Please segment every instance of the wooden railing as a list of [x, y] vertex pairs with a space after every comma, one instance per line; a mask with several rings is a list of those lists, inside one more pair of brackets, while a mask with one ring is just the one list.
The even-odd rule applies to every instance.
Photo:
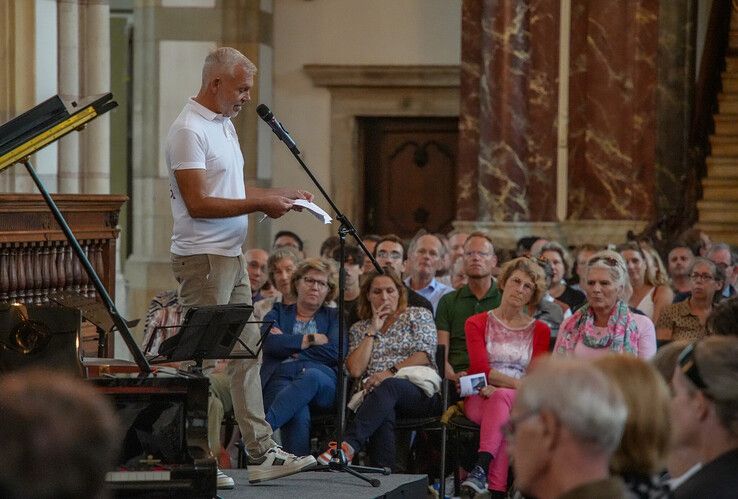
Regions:
[[[0, 194], [0, 302], [15, 302], [41, 304], [49, 302], [49, 294], [60, 291], [74, 291], [91, 298], [97, 295], [87, 275], [41, 196], [32, 194]], [[52, 195], [92, 265], [111, 297], [115, 296], [116, 252], [116, 240], [119, 234], [118, 223], [120, 208], [128, 197], [121, 195], [65, 195]]]

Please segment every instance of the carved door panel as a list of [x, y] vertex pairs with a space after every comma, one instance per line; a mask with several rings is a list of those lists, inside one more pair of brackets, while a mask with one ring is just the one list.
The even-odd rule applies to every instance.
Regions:
[[451, 229], [456, 209], [456, 167], [458, 144], [458, 120], [454, 118], [372, 118], [363, 121], [365, 156], [365, 209], [364, 232], [382, 234], [393, 233], [404, 238], [411, 238], [421, 227], [429, 232], [446, 232]]

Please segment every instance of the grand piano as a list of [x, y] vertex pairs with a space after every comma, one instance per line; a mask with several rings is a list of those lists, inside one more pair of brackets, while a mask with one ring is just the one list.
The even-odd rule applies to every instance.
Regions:
[[[11, 280], [0, 268], [0, 293], [8, 303], [0, 308], [0, 340], [3, 344], [0, 371], [35, 362], [50, 354], [49, 345], [65, 345], [60, 350], [67, 352], [79, 345], [79, 338], [68, 332], [80, 329], [81, 317], [79, 311], [53, 304], [53, 295], [60, 293], [81, 293], [92, 300], [107, 314], [110, 325], [120, 334], [134, 358], [133, 366], [119, 367], [113, 359], [98, 359], [95, 366], [85, 365], [79, 354], [65, 354], [55, 367], [81, 373], [113, 402], [124, 431], [118, 465], [107, 474], [106, 486], [117, 497], [165, 497], [216, 498], [216, 461], [207, 445], [208, 380], [203, 376], [164, 372], [152, 368], [131, 335], [127, 321], [120, 316], [99, 274], [110, 276], [110, 266], [115, 261], [113, 248], [113, 258], [88, 258], [98, 254], [79, 243], [54, 199], [63, 199], [62, 207], [69, 206], [69, 196], [50, 196], [30, 164], [30, 155], [67, 134], [80, 129], [96, 118], [117, 106], [111, 93], [92, 97], [80, 99], [55, 96], [0, 126], [0, 172], [18, 163], [24, 166], [33, 180], [64, 238], [56, 236], [54, 244], [44, 244], [45, 236], [32, 244], [12, 238], [28, 235], [0, 225], [0, 241], [12, 248], [22, 248], [17, 261], [24, 280], [34, 285], [25, 290], [4, 289], [18, 287], [18, 272]], [[57, 258], [50, 255], [68, 255], [69, 265], [56, 268]], [[30, 338], [34, 340], [35, 349], [27, 351], [17, 348]], [[84, 278], [65, 279], [58, 276], [65, 269]], [[30, 277], [26, 279], [24, 263], [29, 261]], [[10, 262], [0, 250], [0, 259], [7, 266]], [[106, 283], [111, 290], [115, 279], [106, 279]], [[4, 348], [7, 342], [15, 342], [12, 348]], [[56, 276], [44, 281], [46, 275]], [[24, 314], [16, 313], [20, 306]]]

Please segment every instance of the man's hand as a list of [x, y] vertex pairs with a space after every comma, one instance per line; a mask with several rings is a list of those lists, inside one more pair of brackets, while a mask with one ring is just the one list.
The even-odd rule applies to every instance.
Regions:
[[260, 198], [260, 211], [261, 211], [271, 218], [279, 218], [282, 216], [293, 207], [293, 201], [289, 198], [277, 195], [271, 195]]
[[308, 191], [300, 189], [290, 188], [275, 188], [271, 190], [273, 194], [285, 197], [292, 200], [301, 199], [305, 199], [309, 201], [313, 201], [314, 197], [312, 193]]

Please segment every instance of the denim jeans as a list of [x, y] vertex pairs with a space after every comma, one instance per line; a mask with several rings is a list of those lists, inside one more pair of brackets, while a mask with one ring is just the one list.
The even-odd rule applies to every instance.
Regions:
[[317, 362], [299, 360], [282, 363], [273, 374], [264, 388], [263, 398], [266, 409], [266, 420], [274, 430], [280, 429], [283, 447], [286, 451], [300, 456], [310, 454], [310, 427], [311, 421], [310, 410], [311, 406], [323, 409], [330, 408], [335, 401], [337, 379], [335, 371], [325, 365]]

